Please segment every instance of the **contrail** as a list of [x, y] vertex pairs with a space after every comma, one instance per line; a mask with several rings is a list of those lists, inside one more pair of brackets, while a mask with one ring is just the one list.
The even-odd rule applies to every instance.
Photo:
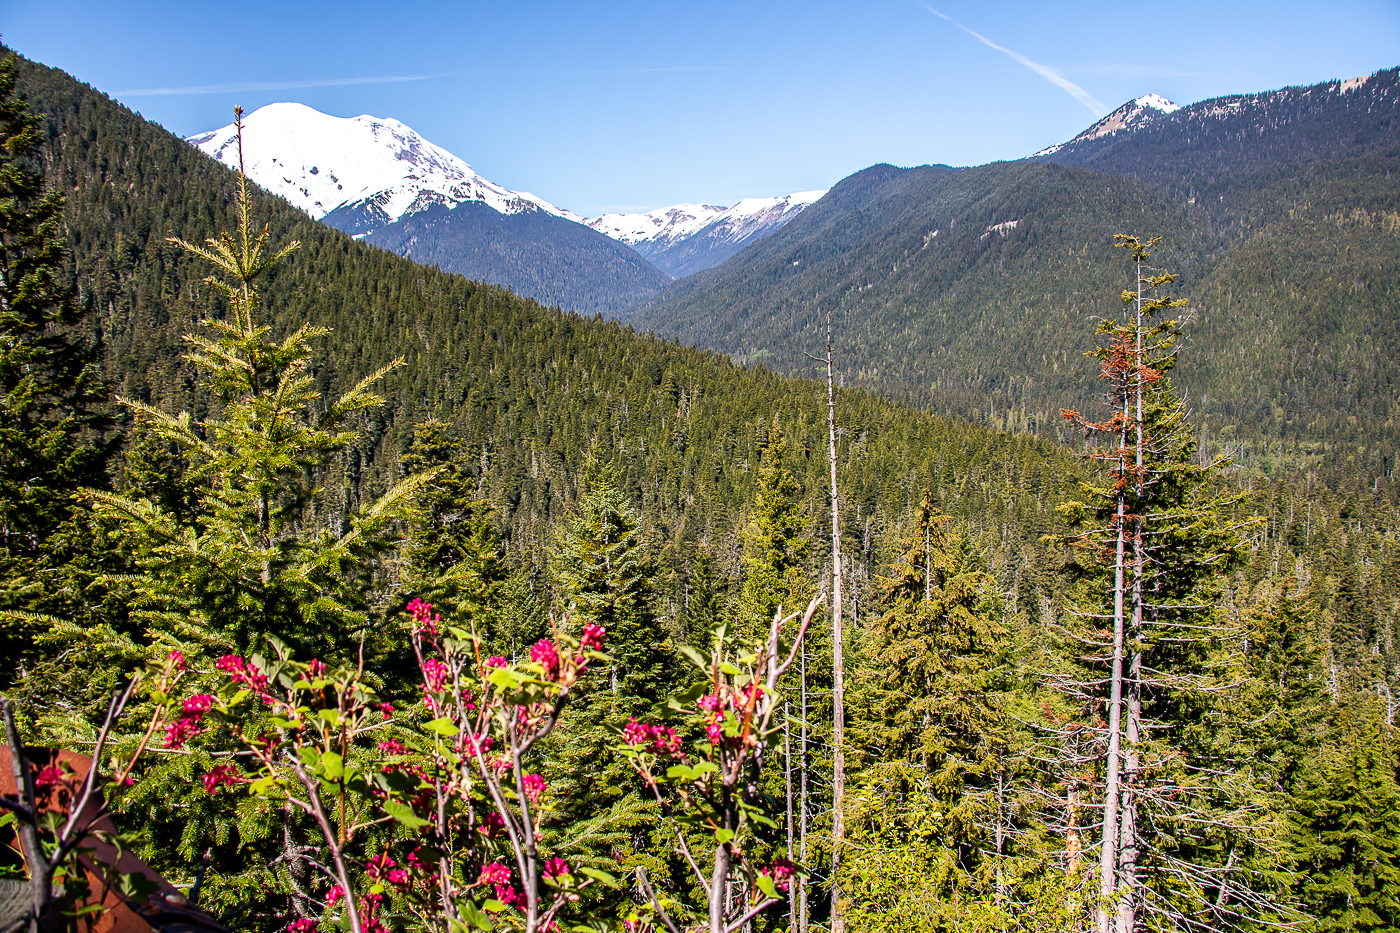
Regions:
[[1038, 74], [1053, 84], [1064, 90], [1085, 106], [1096, 116], [1100, 117], [1108, 113], [1108, 108], [1081, 87], [1068, 80], [1052, 69], [1037, 63], [1019, 53], [998, 44], [965, 26], [943, 13], [924, 3], [928, 11], [950, 22], [991, 48], [1001, 52]]
[[240, 93], [420, 81], [440, 78], [489, 75], [523, 75], [527, 74], [569, 76], [646, 74], [722, 70], [716, 66], [669, 66], [661, 67], [626, 68], [583, 70], [508, 72], [504, 71], [478, 71], [435, 74], [316, 79], [296, 81], [240, 82], [194, 86], [143, 88], [110, 92], [112, 97], [121, 98], [148, 96], [194, 95]]

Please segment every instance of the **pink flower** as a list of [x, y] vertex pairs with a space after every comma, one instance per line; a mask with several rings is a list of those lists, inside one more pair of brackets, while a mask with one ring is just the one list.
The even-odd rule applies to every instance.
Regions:
[[308, 668], [308, 672], [312, 678], [320, 678], [325, 672], [326, 668], [324, 664], [317, 659], [312, 659], [309, 663]]
[[508, 662], [506, 658], [499, 656], [489, 656], [485, 662], [485, 666], [491, 668], [503, 668], [507, 666]]
[[603, 627], [590, 623], [585, 626], [580, 642], [580, 649], [585, 651], [590, 650], [601, 650], [606, 631]]
[[61, 784], [63, 777], [62, 769], [57, 765], [49, 765], [39, 770], [35, 777], [34, 782], [36, 787], [43, 787]]
[[335, 884], [329, 891], [326, 896], [326, 901], [327, 905], [332, 905], [336, 903], [344, 897], [344, 890], [340, 884]]
[[441, 615], [433, 613], [433, 605], [420, 599], [416, 598], [406, 606], [416, 624], [414, 634], [423, 636], [429, 639], [437, 639], [437, 626], [441, 621]]
[[712, 745], [718, 745], [723, 737], [723, 730], [720, 722], [711, 722], [706, 728], [708, 739]]
[[384, 753], [394, 755], [406, 753], [407, 749], [399, 740], [391, 739], [377, 744], [377, 748]]
[[547, 787], [546, 783], [540, 774], [530, 774], [523, 777], [523, 786], [526, 795], [532, 803], [536, 803]]
[[790, 880], [795, 870], [795, 864], [784, 858], [777, 858], [769, 868], [760, 869], [760, 873], [771, 876], [777, 888], [784, 891], [788, 890]]
[[186, 660], [182, 652], [176, 649], [169, 653], [168, 659], [173, 670], [182, 671], [186, 670]]
[[409, 883], [409, 875], [407, 871], [402, 869], [393, 869], [387, 873], [386, 878], [390, 883], [400, 887], [405, 886]]
[[511, 877], [510, 869], [502, 863], [497, 861], [483, 867], [478, 880], [478, 884], [505, 884], [509, 882]]
[[230, 654], [221, 657], [215, 664], [217, 669], [224, 672], [237, 682], [241, 682], [244, 678], [245, 662], [240, 656]]
[[386, 854], [372, 858], [368, 861], [367, 873], [370, 878], [374, 880], [379, 880], [384, 878], [388, 870], [396, 867], [397, 863]]
[[570, 874], [570, 867], [564, 859], [558, 857], [554, 857], [547, 860], [544, 866], [544, 873], [547, 878], [556, 878]]
[[428, 691], [439, 692], [443, 690], [449, 671], [445, 663], [435, 658], [430, 658], [423, 662], [422, 669]]
[[516, 907], [520, 908], [525, 906], [527, 902], [526, 896], [521, 892], [516, 892], [512, 885], [506, 884], [496, 884], [494, 888], [496, 899], [511, 907]]
[[171, 724], [168, 728], [164, 747], [168, 749], [181, 749], [187, 741], [199, 733], [199, 727], [200, 717], [196, 715], [188, 715]]
[[501, 832], [504, 828], [504, 821], [498, 813], [494, 812], [489, 812], [482, 824], [477, 830], [489, 838], [493, 838]]
[[475, 755], [479, 753], [483, 755], [490, 751], [493, 745], [493, 738], [485, 733], [468, 734], [464, 741], [464, 747], [469, 754]]
[[318, 928], [318, 923], [315, 919], [303, 918], [294, 921], [287, 927], [288, 933], [314, 933]]
[[697, 705], [700, 709], [712, 712], [718, 712], [722, 709], [723, 703], [720, 694], [701, 696], [697, 701]]
[[196, 694], [184, 700], [183, 705], [184, 712], [197, 717], [210, 710], [213, 704], [213, 697], [208, 694]]
[[553, 679], [558, 676], [559, 658], [556, 648], [550, 640], [542, 639], [531, 648], [531, 659], [542, 665], [547, 679]]
[[214, 767], [202, 778], [203, 790], [212, 795], [217, 793], [220, 787], [225, 786], [231, 787], [240, 782], [233, 768], [225, 763]]
[[651, 731], [655, 749], [659, 753], [674, 756], [679, 756], [681, 752], [681, 740], [674, 728], [659, 726], [652, 726]]
[[392, 704], [384, 703], [379, 706], [379, 711], [387, 717], [395, 714], [395, 708]]
[[639, 746], [649, 743], [650, 727], [640, 722], [633, 716], [624, 728], [623, 733], [625, 743], [632, 746]]

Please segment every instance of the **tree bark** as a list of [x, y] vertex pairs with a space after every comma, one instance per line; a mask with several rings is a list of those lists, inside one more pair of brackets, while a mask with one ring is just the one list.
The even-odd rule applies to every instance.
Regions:
[[844, 679], [842, 615], [843, 603], [843, 569], [839, 520], [839, 491], [837, 483], [837, 458], [831, 316], [827, 311], [826, 353], [828, 406], [829, 459], [831, 494], [833, 593], [831, 612], [833, 639], [833, 823], [831, 869], [831, 933], [844, 933], [844, 918], [841, 912], [839, 874], [841, 862], [841, 849], [844, 839], [844, 815], [843, 810], [845, 785], [844, 760]]

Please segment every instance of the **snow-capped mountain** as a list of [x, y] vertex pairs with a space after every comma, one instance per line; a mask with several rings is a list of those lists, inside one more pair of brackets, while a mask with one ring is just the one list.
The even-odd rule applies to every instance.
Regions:
[[1179, 105], [1153, 92], [1125, 104], [1068, 142], [1051, 146], [1037, 153], [1033, 157], [1047, 156], [1056, 153], [1066, 146], [1114, 135], [1121, 130], [1131, 130], [1145, 125], [1160, 115], [1171, 114], [1183, 108]]
[[[515, 192], [480, 176], [465, 161], [430, 142], [399, 120], [362, 115], [351, 118], [333, 117], [299, 103], [273, 103], [244, 117], [244, 167], [250, 179], [319, 219], [360, 237], [433, 206], [477, 202], [505, 215], [536, 211], [577, 222], [582, 219], [528, 192]], [[236, 169], [238, 162], [236, 126], [232, 124], [187, 140], [212, 157]]]
[[590, 227], [632, 247], [673, 277], [684, 276], [718, 264], [748, 243], [769, 235], [825, 194], [825, 189], [795, 193], [784, 197], [746, 198], [729, 207], [700, 204], [682, 204], [637, 214], [608, 214], [585, 221]]
[[[480, 176], [464, 160], [437, 146], [397, 120], [364, 115], [351, 118], [334, 117], [297, 103], [276, 103], [262, 108], [244, 117], [243, 154], [245, 171], [252, 180], [328, 225], [413, 260], [511, 289], [544, 303], [584, 312], [605, 310], [650, 297], [670, 280], [632, 249], [584, 226], [582, 218], [527, 192], [514, 191]], [[237, 129], [231, 125], [188, 138], [202, 151], [231, 168], [238, 168]]]

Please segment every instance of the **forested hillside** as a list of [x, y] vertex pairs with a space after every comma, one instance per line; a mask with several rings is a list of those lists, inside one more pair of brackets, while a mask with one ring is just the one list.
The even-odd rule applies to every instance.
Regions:
[[[1400, 752], [1392, 691], [1400, 687], [1400, 502], [1369, 448], [1292, 473], [1295, 449], [1253, 447], [1249, 471], [1214, 461], [1221, 437], [1264, 435], [1183, 386], [1253, 343], [1207, 349], [1207, 320], [1173, 358], [1175, 294], [1192, 294], [1210, 219], [1143, 183], [1053, 164], [866, 170], [751, 250], [775, 284], [788, 283], [782, 346], [814, 348], [829, 283], [865, 279], [839, 302], [831, 435], [826, 385], [541, 305], [354, 241], [257, 190], [241, 203], [239, 176], [63, 73], [20, 59], [17, 85], [40, 120], [27, 156], [22, 115], [0, 85], [4, 338], [0, 343], [5, 477], [40, 437], [47, 455], [31, 480], [0, 485], [5, 715], [27, 742], [92, 749], [125, 844], [178, 884], [155, 899], [211, 911], [228, 929], [311, 930], [827, 930], [841, 912], [848, 930], [974, 931], [1123, 929], [1366, 930], [1400, 926]], [[848, 296], [921, 296], [908, 268], [949, 289], [948, 319], [1003, 301], [1006, 269], [1018, 269], [1015, 326], [987, 311], [970, 341], [929, 344], [946, 362], [930, 376], [899, 367], [894, 350], [927, 339], [910, 304], [888, 334]], [[49, 360], [84, 366], [83, 336], [96, 338], [113, 403], [34, 373]], [[0, 853], [44, 840], [62, 868], [71, 827], [44, 826], [21, 803]], [[1104, 227], [1147, 229], [1166, 217], [1183, 238], [1152, 254], [1116, 250]], [[1326, 253], [1246, 284], [1213, 278], [1229, 294], [1336, 275]], [[1121, 301], [1135, 258], [1185, 273]], [[1353, 213], [1327, 228], [1331, 250], [1385, 221]], [[833, 452], [845, 562], [834, 564], [828, 450]], [[870, 387], [893, 371], [928, 410], [891, 401]], [[1051, 406], [1078, 409], [1061, 446], [1041, 435]], [[38, 785], [77, 800], [81, 778], [54, 764]], [[130, 906], [156, 902], [126, 876], [100, 891]], [[841, 580], [844, 650], [822, 605]], [[62, 204], [15, 186], [27, 164]], [[26, 876], [18, 859], [6, 857], [3, 881]], [[1293, 445], [1333, 436], [1303, 425]], [[984, 414], [978, 386], [1002, 392]], [[58, 270], [41, 293], [32, 270]], [[1118, 328], [1095, 336], [1094, 312]], [[28, 885], [51, 900], [51, 877]]]
[[1181, 379], [1207, 435], [1247, 439], [1247, 461], [1305, 463], [1319, 445], [1338, 441], [1367, 475], [1387, 475], [1396, 427], [1397, 295], [1397, 210], [1400, 206], [1400, 98], [1393, 69], [1341, 94], [1337, 83], [1252, 97], [1211, 100], [1153, 120], [1146, 128], [1069, 146], [1039, 160], [962, 169], [872, 167], [849, 178], [778, 233], [719, 267], [679, 282], [625, 319], [658, 332], [793, 373], [806, 372], [816, 313], [834, 311], [849, 380], [940, 411], [1052, 433], [1063, 400], [1091, 397], [1094, 377], [1076, 364], [1080, 326], [1111, 311], [1121, 274], [1103, 262], [1113, 233], [1135, 231], [1165, 236], [1164, 266], [1176, 270], [1198, 316], [1192, 339], [1193, 371]]

